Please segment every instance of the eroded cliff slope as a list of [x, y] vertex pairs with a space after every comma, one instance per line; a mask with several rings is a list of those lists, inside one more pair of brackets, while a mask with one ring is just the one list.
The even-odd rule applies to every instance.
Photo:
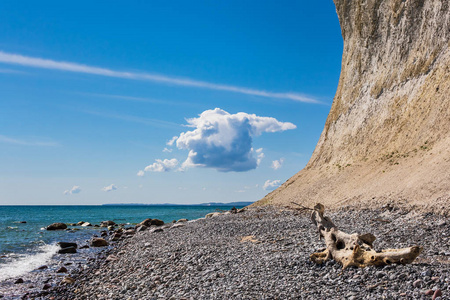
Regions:
[[323, 131], [315, 150], [307, 166], [277, 189], [256, 204], [288, 205], [292, 201], [310, 206], [319, 201], [329, 206], [355, 205], [372, 206], [392, 201], [406, 205], [414, 205], [433, 210], [449, 210], [450, 194], [450, 56], [449, 48], [450, 32], [450, 18], [449, 1], [434, 0], [334, 0], [341, 27], [344, 44], [340, 79], [336, 94]]

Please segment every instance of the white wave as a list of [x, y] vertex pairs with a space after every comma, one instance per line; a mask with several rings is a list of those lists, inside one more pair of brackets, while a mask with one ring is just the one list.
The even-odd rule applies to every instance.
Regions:
[[44, 245], [38, 248], [38, 253], [28, 255], [24, 255], [10, 262], [4, 264], [0, 264], [0, 281], [2, 281], [11, 278], [22, 276], [29, 272], [33, 271], [40, 266], [48, 262], [54, 254], [58, 251], [59, 247], [55, 243], [50, 245]]

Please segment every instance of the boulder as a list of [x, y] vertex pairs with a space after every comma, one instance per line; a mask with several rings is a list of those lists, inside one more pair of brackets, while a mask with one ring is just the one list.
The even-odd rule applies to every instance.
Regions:
[[85, 223], [84, 221], [79, 221], [80, 222], [76, 223], [77, 226], [81, 226], [84, 222]]
[[179, 223], [186, 222], [189, 220], [187, 219], [180, 219], [176, 222]]
[[111, 236], [111, 241], [116, 241], [120, 239], [122, 235], [121, 233], [117, 232], [115, 233]]
[[57, 244], [62, 248], [72, 247], [77, 248], [77, 244], [73, 242], [58, 242]]
[[106, 228], [110, 231], [113, 231], [114, 230], [114, 226], [112, 225], [111, 225]]
[[133, 229], [128, 229], [124, 231], [124, 234], [127, 235], [134, 235], [135, 234], [135, 230]]
[[138, 224], [139, 225], [144, 225], [148, 227], [152, 226], [150, 225], [160, 226], [164, 225], [164, 222], [162, 220], [156, 219], [145, 219], [145, 220]]
[[85, 222], [80, 225], [83, 227], [94, 226], [92, 224], [88, 222]]
[[67, 268], [66, 268], [63, 266], [62, 266], [55, 272], [58, 273], [66, 273], [67, 272]]
[[101, 247], [108, 246], [108, 242], [105, 239], [101, 238], [93, 238], [91, 241], [91, 246], [94, 247]]
[[43, 265], [39, 267], [38, 266], [37, 270], [43, 270], [48, 268], [48, 266], [47, 265]]
[[67, 225], [63, 223], [54, 223], [46, 227], [46, 230], [62, 230], [67, 229]]
[[107, 221], [102, 221], [100, 226], [103, 227], [113, 226], [117, 224], [113, 221], [109, 220]]
[[21, 278], [19, 278], [13, 283], [16, 284], [20, 284], [24, 282], [25, 281]]
[[77, 251], [75, 247], [65, 247], [67, 248], [63, 248], [58, 251], [59, 254], [66, 254], [77, 253]]
[[222, 213], [218, 212], [212, 212], [214, 213], [210, 213], [205, 216], [205, 218], [208, 218], [220, 216]]
[[148, 227], [144, 225], [139, 225], [141, 226], [136, 226], [136, 232], [139, 232], [144, 231], [148, 229]]
[[20, 221], [21, 224], [23, 224], [27, 223], [27, 221]]

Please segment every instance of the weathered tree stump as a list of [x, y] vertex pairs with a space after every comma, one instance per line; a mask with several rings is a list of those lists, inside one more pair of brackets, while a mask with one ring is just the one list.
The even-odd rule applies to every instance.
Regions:
[[376, 239], [374, 235], [368, 233], [360, 235], [356, 233], [352, 234], [348, 234], [339, 230], [328, 217], [324, 216], [324, 206], [320, 203], [315, 206], [311, 215], [311, 220], [317, 228], [319, 232], [319, 239], [324, 238], [326, 245], [326, 249], [322, 252], [314, 253], [310, 255], [310, 259], [317, 264], [321, 264], [329, 259], [333, 259], [342, 264], [344, 269], [350, 266], [365, 267], [370, 265], [381, 266], [396, 263], [405, 264], [412, 263], [417, 256], [421, 253], [423, 247], [413, 246], [408, 248], [396, 249], [388, 249], [376, 252], [373, 248], [373, 243]]

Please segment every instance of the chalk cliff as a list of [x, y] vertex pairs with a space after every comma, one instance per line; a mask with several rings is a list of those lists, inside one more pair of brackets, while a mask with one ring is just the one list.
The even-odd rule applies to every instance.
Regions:
[[256, 204], [288, 205], [292, 201], [310, 206], [318, 202], [335, 207], [345, 205], [368, 206], [381, 205], [390, 201], [406, 205], [412, 205], [435, 210], [449, 210], [450, 196], [450, 20], [449, 1], [434, 0], [334, 0], [341, 27], [344, 45], [340, 78], [336, 94], [323, 131], [313, 154], [307, 166], [277, 189]]

